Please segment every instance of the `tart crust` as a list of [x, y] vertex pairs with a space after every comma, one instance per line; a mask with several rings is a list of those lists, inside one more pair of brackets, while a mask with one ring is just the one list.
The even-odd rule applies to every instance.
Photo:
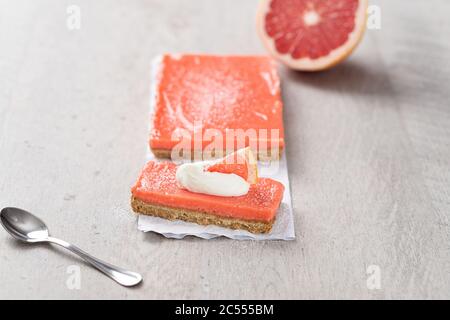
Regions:
[[240, 219], [223, 217], [217, 216], [206, 212], [189, 210], [181, 208], [177, 208], [148, 203], [141, 200], [132, 195], [131, 200], [131, 204], [132, 208], [135, 213], [158, 217], [170, 220], [183, 220], [183, 221], [196, 223], [202, 225], [216, 225], [222, 227], [233, 229], [240, 229], [248, 231], [252, 233], [268, 233], [272, 228], [275, 218], [269, 222], [261, 221], [252, 221]]
[[[283, 149], [281, 148], [279, 149], [271, 149], [257, 152], [257, 160], [262, 161], [273, 161], [280, 160], [281, 158], [282, 153]], [[159, 149], [151, 148], [152, 153], [158, 158], [164, 158], [171, 159], [171, 149]], [[191, 159], [194, 160], [196, 153], [192, 151], [191, 155]], [[213, 150], [212, 155], [213, 159], [215, 155]], [[198, 156], [201, 157], [201, 155]]]

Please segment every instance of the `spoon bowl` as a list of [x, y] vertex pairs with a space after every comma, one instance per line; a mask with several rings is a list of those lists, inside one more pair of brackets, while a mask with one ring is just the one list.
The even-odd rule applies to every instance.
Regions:
[[31, 243], [42, 242], [48, 241], [49, 233], [48, 228], [42, 220], [28, 212], [22, 209], [10, 207], [1, 210], [0, 215], [1, 223], [6, 230], [15, 238], [22, 241]]

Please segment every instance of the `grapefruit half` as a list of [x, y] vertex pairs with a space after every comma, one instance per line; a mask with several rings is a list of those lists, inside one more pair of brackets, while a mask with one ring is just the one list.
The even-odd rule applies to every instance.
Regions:
[[257, 183], [258, 177], [257, 167], [257, 163], [256, 159], [251, 150], [249, 146], [246, 148], [240, 149], [230, 154], [223, 158], [217, 160], [211, 165], [207, 167], [207, 171], [212, 172], [217, 172], [229, 174], [233, 173], [234, 174], [238, 175], [247, 181], [248, 183], [253, 184]]
[[339, 63], [351, 54], [362, 38], [366, 25], [368, 0], [260, 0], [257, 17], [257, 28], [264, 45], [274, 57], [293, 69], [307, 71], [315, 71], [327, 69]]

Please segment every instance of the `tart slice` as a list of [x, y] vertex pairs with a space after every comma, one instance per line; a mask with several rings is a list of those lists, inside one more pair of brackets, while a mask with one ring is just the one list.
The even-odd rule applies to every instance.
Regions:
[[[132, 188], [131, 206], [136, 213], [159, 217], [172, 220], [180, 220], [205, 225], [214, 225], [234, 229], [242, 229], [254, 233], [266, 233], [270, 231], [274, 222], [277, 211], [283, 197], [284, 187], [280, 182], [267, 178], [259, 178], [256, 183], [249, 185], [248, 191], [245, 195], [237, 196], [218, 196], [188, 191], [180, 186], [177, 180], [177, 165], [171, 162], [160, 162], [150, 161], [144, 168], [137, 182]], [[214, 172], [210, 174], [221, 174]]]
[[268, 56], [231, 56], [184, 54], [180, 55], [166, 54], [155, 60], [154, 68], [153, 91], [151, 102], [153, 111], [149, 144], [152, 151], [156, 157], [170, 158], [179, 155], [189, 158], [194, 158], [198, 155], [206, 154], [215, 157], [219, 154], [223, 154], [250, 146], [255, 150], [258, 159], [278, 159], [284, 147], [284, 136], [280, 82], [275, 61]]

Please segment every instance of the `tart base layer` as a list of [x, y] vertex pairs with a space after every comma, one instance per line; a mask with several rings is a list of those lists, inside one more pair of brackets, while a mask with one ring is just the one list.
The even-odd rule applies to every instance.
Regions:
[[[281, 156], [283, 149], [279, 148], [281, 149], [266, 150], [257, 152], [257, 160], [262, 161], [273, 161], [281, 159]], [[170, 159], [171, 157], [171, 149], [159, 149], [151, 148], [152, 153], [158, 158], [166, 158]], [[192, 161], [194, 159], [195, 153], [191, 153], [191, 157]], [[212, 157], [214, 157], [214, 152], [212, 152]]]
[[269, 233], [272, 227], [275, 219], [269, 222], [257, 221], [249, 221], [240, 219], [221, 217], [211, 214], [205, 212], [189, 210], [181, 208], [176, 208], [147, 203], [133, 196], [131, 198], [131, 205], [134, 212], [141, 214], [163, 218], [170, 220], [182, 220], [187, 222], [191, 222], [203, 225], [216, 225], [222, 227], [233, 229], [240, 229], [248, 231], [252, 233]]

